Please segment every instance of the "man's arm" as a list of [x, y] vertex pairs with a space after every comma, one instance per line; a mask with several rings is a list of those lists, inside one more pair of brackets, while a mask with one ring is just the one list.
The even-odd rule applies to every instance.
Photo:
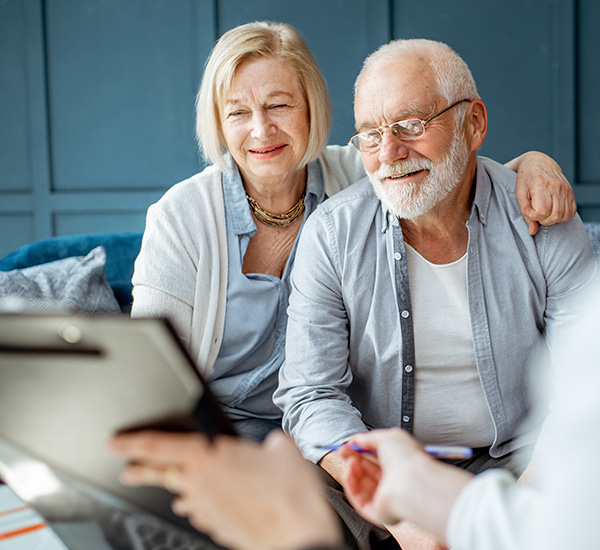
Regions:
[[327, 454], [317, 463], [322, 468], [342, 486], [344, 486], [344, 482], [348, 471], [347, 463], [343, 457], [336, 451]]
[[292, 277], [292, 290], [289, 303], [286, 345], [286, 359], [279, 373], [279, 386], [274, 395], [274, 403], [283, 410], [283, 429], [292, 436], [308, 460], [318, 463], [327, 452], [317, 446], [342, 443], [357, 432], [366, 431], [366, 427], [346, 391], [353, 378], [348, 362], [349, 354], [349, 324], [343, 298], [339, 269], [336, 265], [330, 239], [335, 238], [318, 210], [307, 221], [299, 241]]
[[536, 238], [536, 245], [546, 281], [546, 305], [544, 313], [544, 335], [552, 363], [556, 365], [556, 359], [572, 326], [577, 322], [585, 308], [584, 298], [592, 285], [593, 279], [597, 271], [597, 265], [587, 233], [581, 220], [578, 216], [572, 220], [551, 228], [544, 228], [545, 235]]

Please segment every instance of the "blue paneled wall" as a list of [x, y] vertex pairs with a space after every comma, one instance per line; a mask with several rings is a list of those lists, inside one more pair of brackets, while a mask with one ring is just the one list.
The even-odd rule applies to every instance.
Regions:
[[449, 42], [470, 65], [489, 111], [490, 129], [482, 152], [503, 162], [529, 149], [543, 150], [558, 160], [574, 185], [583, 219], [600, 221], [600, 156], [595, 153], [600, 137], [600, 111], [595, 91], [600, 84], [600, 70], [595, 57], [600, 45], [600, 4], [595, 0], [421, 0], [310, 0], [283, 2], [276, 0], [3, 0], [0, 9], [0, 256], [30, 241], [54, 235], [117, 230], [143, 230], [145, 209], [174, 183], [202, 169], [194, 138], [194, 98], [207, 54], [220, 34], [235, 25], [258, 19], [282, 20], [295, 25], [304, 35], [327, 80], [335, 111], [330, 142], [343, 144], [353, 132], [352, 85], [363, 58], [381, 44], [395, 37], [425, 37]]

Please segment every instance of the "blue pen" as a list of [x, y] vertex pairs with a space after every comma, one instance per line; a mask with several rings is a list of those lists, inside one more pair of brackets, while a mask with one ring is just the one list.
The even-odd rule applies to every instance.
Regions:
[[472, 448], [465, 446], [451, 446], [429, 445], [425, 445], [424, 450], [429, 454], [437, 458], [444, 459], [467, 459], [473, 457], [473, 452]]
[[[375, 451], [367, 450], [356, 444], [352, 443], [347, 446], [356, 452], [368, 454], [374, 455], [378, 454]], [[320, 445], [316, 446], [316, 448], [324, 450], [334, 451], [338, 450], [346, 444], [338, 444], [336, 445]]]
[[[444, 459], [467, 459], [473, 457], [473, 452], [472, 448], [464, 446], [451, 446], [429, 445], [425, 445], [424, 450], [429, 454], [437, 458]], [[376, 452], [363, 448], [356, 444], [352, 443], [347, 445], [356, 452], [374, 455], [378, 454]], [[337, 445], [320, 445], [316, 447], [325, 450], [334, 451], [338, 450], [345, 444], [339, 444]]]

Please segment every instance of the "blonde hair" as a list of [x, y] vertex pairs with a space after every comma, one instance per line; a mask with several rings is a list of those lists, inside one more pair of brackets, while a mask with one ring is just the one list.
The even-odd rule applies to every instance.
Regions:
[[[356, 79], [354, 89], [355, 95], [361, 79], [368, 70], [377, 65], [387, 63], [403, 55], [409, 55], [422, 56], [429, 65], [434, 75], [439, 93], [451, 104], [462, 99], [480, 99], [473, 76], [467, 64], [451, 47], [444, 43], [425, 39], [398, 39], [384, 45], [367, 57]], [[465, 103], [455, 110], [455, 119], [460, 121], [469, 105]]]
[[270, 57], [289, 62], [296, 71], [308, 106], [309, 118], [309, 130], [308, 147], [300, 166], [302, 167], [316, 159], [320, 155], [327, 143], [331, 121], [331, 106], [325, 81], [304, 40], [297, 30], [287, 24], [261, 21], [245, 24], [232, 29], [223, 34], [214, 47], [207, 61], [202, 80], [196, 100], [196, 133], [199, 146], [206, 161], [226, 169], [224, 155], [226, 148], [219, 111], [226, 100], [232, 84], [235, 72], [239, 65], [246, 60]]

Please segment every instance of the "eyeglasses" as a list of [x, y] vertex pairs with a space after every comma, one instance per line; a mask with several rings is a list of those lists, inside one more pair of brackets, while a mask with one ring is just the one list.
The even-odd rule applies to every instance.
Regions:
[[452, 104], [440, 112], [425, 120], [416, 118], [396, 122], [392, 124], [355, 133], [348, 143], [353, 145], [358, 150], [362, 152], [374, 152], [378, 150], [383, 140], [383, 133], [386, 128], [389, 128], [393, 135], [402, 140], [414, 140], [423, 136], [428, 123], [458, 105], [464, 102], [472, 102], [472, 99], [462, 99]]

